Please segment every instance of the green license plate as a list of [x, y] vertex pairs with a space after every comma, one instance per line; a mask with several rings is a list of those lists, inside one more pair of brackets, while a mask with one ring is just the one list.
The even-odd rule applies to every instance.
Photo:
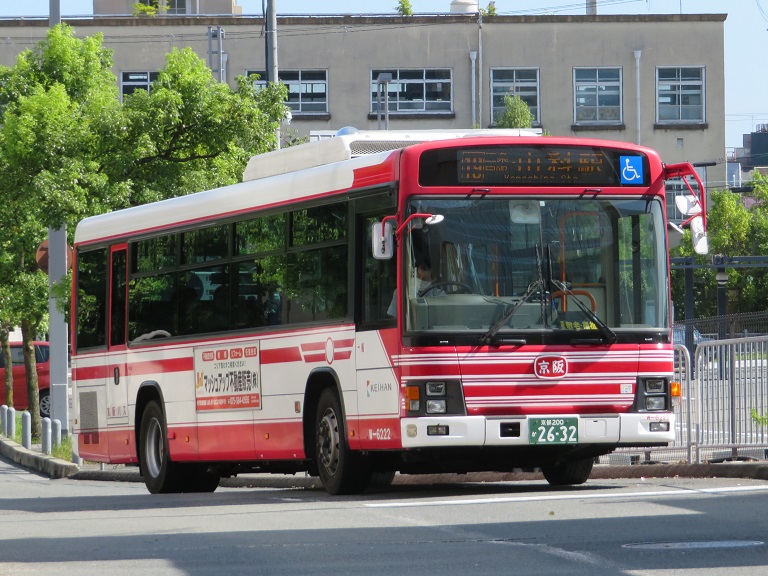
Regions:
[[535, 444], [539, 445], [550, 444], [574, 444], [578, 443], [578, 418], [531, 418], [529, 421], [529, 444]]

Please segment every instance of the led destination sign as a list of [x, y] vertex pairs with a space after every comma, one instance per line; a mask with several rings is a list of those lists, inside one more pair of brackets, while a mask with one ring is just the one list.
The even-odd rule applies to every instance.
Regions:
[[525, 186], [647, 186], [649, 178], [647, 159], [639, 153], [609, 148], [566, 146], [501, 146], [495, 147], [454, 148], [427, 151], [421, 156], [420, 173], [421, 186], [482, 185]]

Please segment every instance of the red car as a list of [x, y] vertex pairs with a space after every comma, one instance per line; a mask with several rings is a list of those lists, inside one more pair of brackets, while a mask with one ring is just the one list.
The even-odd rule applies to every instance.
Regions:
[[[39, 395], [39, 407], [42, 417], [50, 417], [51, 406], [50, 395], [50, 354], [49, 343], [36, 341], [34, 344], [36, 357]], [[24, 362], [22, 342], [10, 342], [13, 376], [13, 406], [17, 411], [28, 409], [28, 399], [26, 379], [26, 370]], [[5, 404], [6, 393], [5, 384], [5, 367], [2, 355], [0, 355], [0, 405]]]

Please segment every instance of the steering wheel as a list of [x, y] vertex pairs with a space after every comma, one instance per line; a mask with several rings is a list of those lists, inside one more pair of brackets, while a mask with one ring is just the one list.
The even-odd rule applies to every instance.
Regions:
[[596, 313], [597, 309], [596, 301], [593, 295], [589, 292], [585, 290], [575, 289], [567, 292], [563, 291], [557, 291], [552, 293], [550, 297], [552, 300], [559, 297], [576, 296], [585, 296], [590, 302], [591, 309], [593, 313]]
[[425, 289], [421, 290], [417, 293], [418, 297], [422, 297], [435, 288], [439, 288], [443, 286], [457, 286], [462, 290], [451, 292], [454, 293], [461, 293], [472, 294], [472, 288], [468, 284], [459, 282], [451, 281], [439, 281], [431, 284]]

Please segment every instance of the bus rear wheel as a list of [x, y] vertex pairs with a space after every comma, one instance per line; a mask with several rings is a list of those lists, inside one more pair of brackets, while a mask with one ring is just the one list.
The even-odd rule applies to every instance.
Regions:
[[209, 471], [209, 467], [204, 464], [184, 464], [181, 474], [183, 475], [183, 492], [192, 493], [190, 492], [207, 493], [213, 492], [218, 488], [220, 481], [220, 476]]
[[140, 429], [140, 461], [142, 476], [149, 492], [154, 494], [180, 492], [182, 491], [181, 477], [182, 471], [179, 465], [171, 461], [169, 453], [165, 421], [161, 407], [155, 400], [148, 404], [143, 412]]
[[542, 473], [549, 484], [554, 486], [575, 485], [586, 483], [591, 473], [593, 466], [593, 458], [583, 458], [576, 460], [562, 462], [555, 465], [542, 467]]
[[334, 495], [360, 493], [366, 488], [370, 475], [365, 457], [361, 454], [350, 449], [347, 443], [346, 432], [340, 401], [336, 392], [329, 388], [320, 393], [315, 422], [315, 455], [319, 476], [327, 492]]

